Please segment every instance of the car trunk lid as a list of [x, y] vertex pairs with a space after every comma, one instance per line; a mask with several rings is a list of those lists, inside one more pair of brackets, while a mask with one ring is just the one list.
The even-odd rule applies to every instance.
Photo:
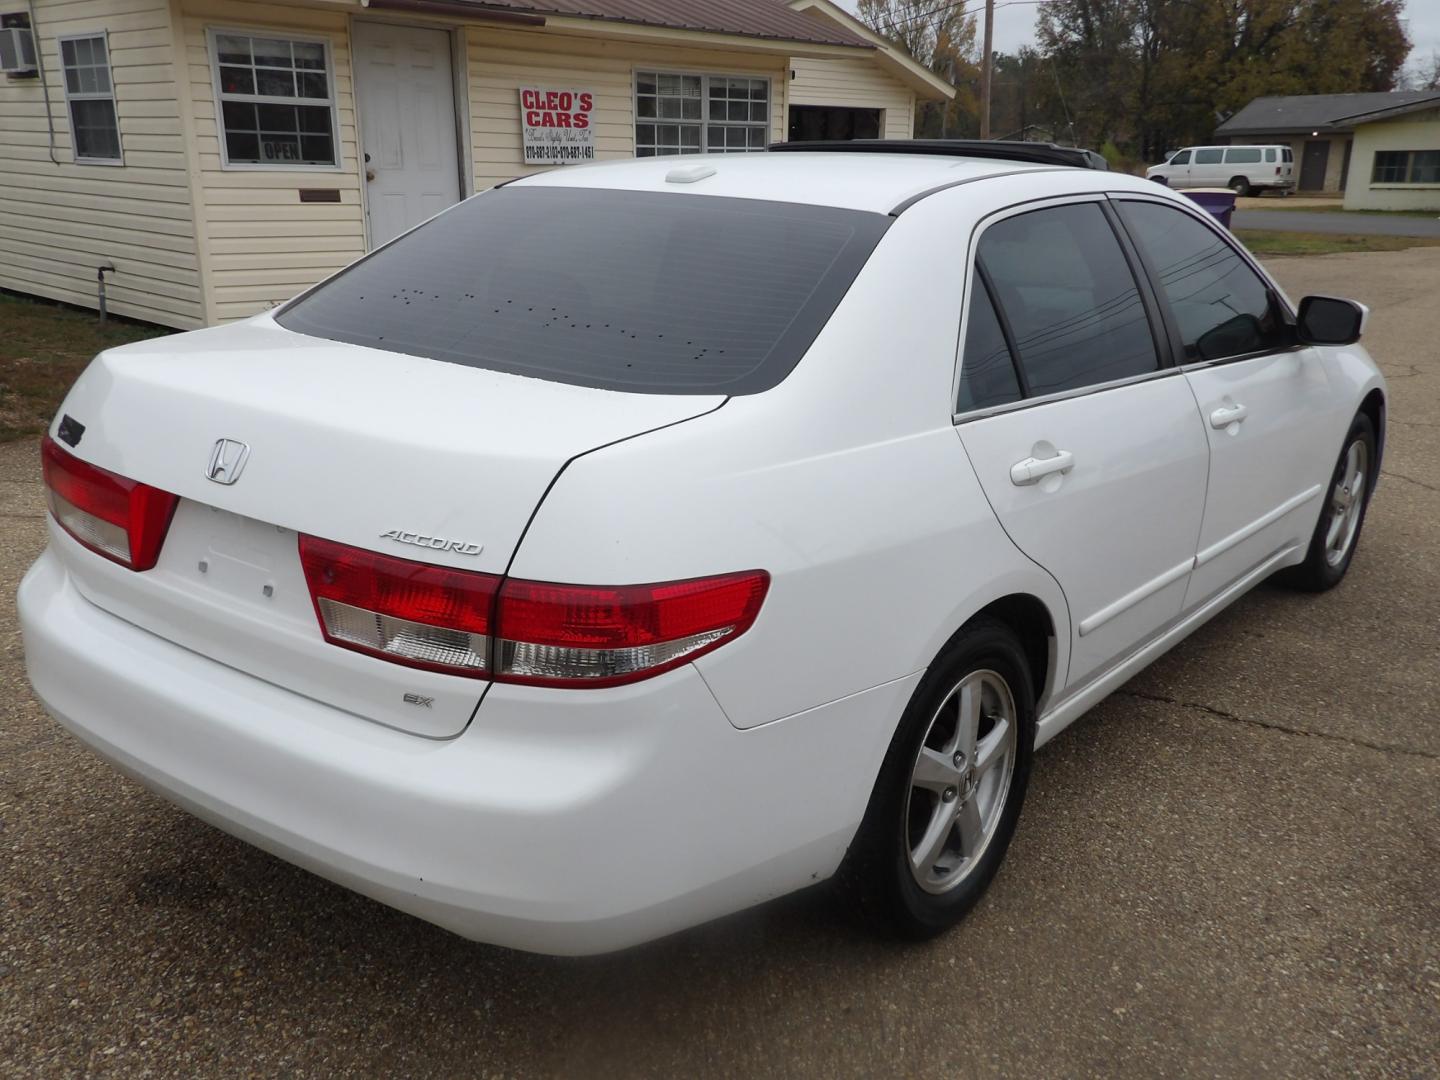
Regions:
[[260, 317], [246, 323], [127, 346], [98, 356], [74, 387], [60, 411], [85, 430], [69, 452], [94, 465], [176, 494], [180, 500], [155, 569], [138, 574], [99, 557], [57, 530], [57, 546], [85, 594], [100, 607], [215, 660], [384, 724], [444, 738], [464, 729], [484, 687], [479, 680], [400, 666], [324, 643], [299, 560], [297, 534], [303, 533], [416, 561], [502, 574], [539, 500], [568, 460], [586, 451], [713, 410], [724, 397], [628, 394], [577, 387], [302, 336]]

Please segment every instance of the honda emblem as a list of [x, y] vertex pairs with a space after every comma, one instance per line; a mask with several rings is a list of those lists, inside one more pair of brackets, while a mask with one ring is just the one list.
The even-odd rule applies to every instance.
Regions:
[[206, 471], [207, 478], [219, 484], [228, 485], [234, 484], [238, 479], [248, 458], [250, 450], [248, 444], [232, 439], [222, 438], [217, 440], [211, 453]]

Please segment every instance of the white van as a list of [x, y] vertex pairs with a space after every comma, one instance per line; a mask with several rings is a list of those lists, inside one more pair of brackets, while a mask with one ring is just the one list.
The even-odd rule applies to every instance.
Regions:
[[1241, 196], [1273, 189], [1288, 194], [1294, 187], [1293, 151], [1288, 145], [1204, 146], [1188, 147], [1174, 152], [1164, 163], [1146, 169], [1146, 178], [1175, 188], [1229, 187]]

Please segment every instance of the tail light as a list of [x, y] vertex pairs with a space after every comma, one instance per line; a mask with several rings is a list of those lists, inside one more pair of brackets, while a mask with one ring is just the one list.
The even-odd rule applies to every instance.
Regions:
[[51, 512], [59, 524], [78, 542], [104, 557], [138, 572], [154, 568], [178, 501], [178, 496], [81, 461], [48, 436], [42, 442], [42, 467]]
[[302, 535], [300, 553], [324, 637], [328, 642], [411, 666], [498, 681], [562, 687], [604, 687], [644, 680], [689, 662], [744, 633], [754, 622], [770, 583], [767, 572], [753, 571], [662, 584], [592, 587], [526, 581], [434, 566], [356, 549]]

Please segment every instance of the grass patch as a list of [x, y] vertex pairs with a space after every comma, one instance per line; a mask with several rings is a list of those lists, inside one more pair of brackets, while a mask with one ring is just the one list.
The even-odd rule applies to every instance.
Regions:
[[1394, 217], [1407, 217], [1433, 220], [1440, 217], [1440, 210], [1402, 209], [1394, 210], [1372, 209], [1346, 209], [1340, 202], [1324, 205], [1299, 205], [1280, 199], [1271, 200], [1267, 199], [1264, 206], [1247, 207], [1247, 209], [1256, 209], [1310, 213], [1334, 213], [1357, 214]]
[[1312, 233], [1248, 229], [1235, 229], [1234, 233], [1256, 256], [1313, 255], [1352, 252], [1388, 252], [1423, 246], [1440, 246], [1440, 238]]
[[112, 317], [105, 327], [100, 327], [96, 314], [57, 304], [0, 292], [0, 443], [44, 432], [71, 385], [93, 356], [104, 348], [172, 333], [169, 329]]

